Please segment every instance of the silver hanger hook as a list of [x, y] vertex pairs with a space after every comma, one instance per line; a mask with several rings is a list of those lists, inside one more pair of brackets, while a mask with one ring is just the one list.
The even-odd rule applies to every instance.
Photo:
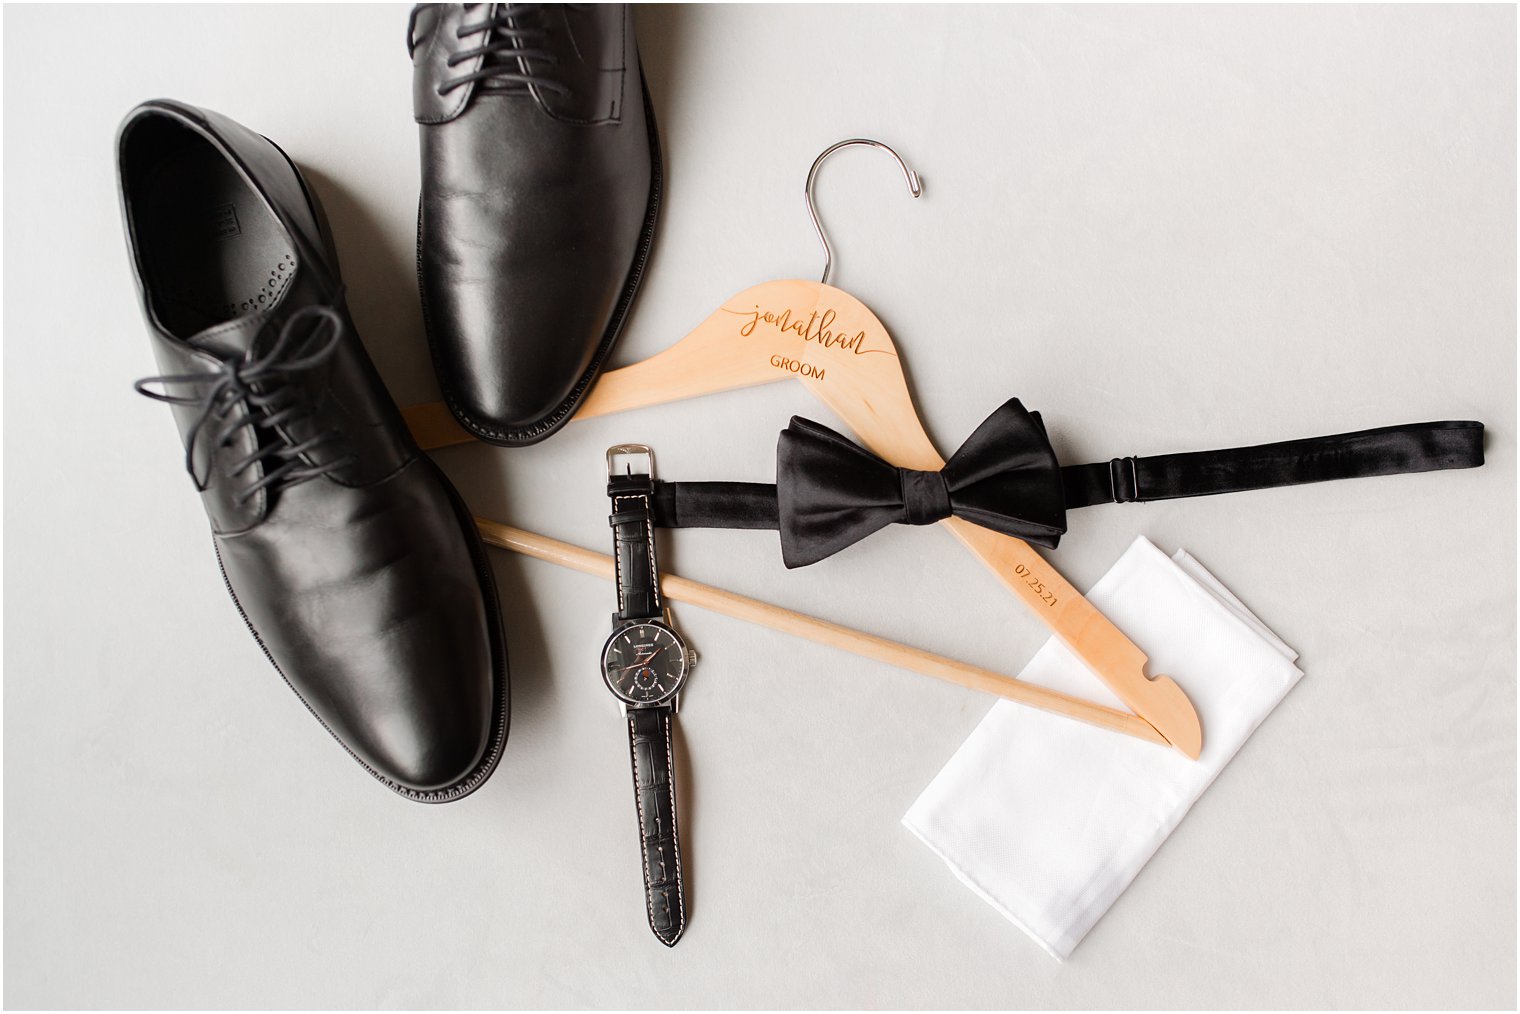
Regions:
[[827, 157], [839, 149], [853, 145], [866, 145], [883, 150], [892, 156], [903, 172], [911, 197], [918, 198], [922, 192], [921, 180], [917, 173], [911, 169], [894, 149], [880, 141], [864, 138], [853, 138], [840, 141], [826, 148], [815, 160], [808, 173], [805, 189], [805, 199], [807, 210], [824, 251], [825, 261], [821, 282], [828, 284], [832, 266], [832, 250], [815, 208], [814, 199], [815, 180], [820, 166]]

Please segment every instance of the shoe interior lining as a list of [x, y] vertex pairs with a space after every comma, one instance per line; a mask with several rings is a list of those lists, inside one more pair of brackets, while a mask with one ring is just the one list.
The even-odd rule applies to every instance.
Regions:
[[260, 196], [217, 149], [199, 133], [165, 118], [151, 118], [134, 127], [124, 146], [123, 174], [133, 212], [141, 271], [161, 326], [183, 340], [216, 325], [275, 305], [295, 275], [296, 259], [286, 232]]

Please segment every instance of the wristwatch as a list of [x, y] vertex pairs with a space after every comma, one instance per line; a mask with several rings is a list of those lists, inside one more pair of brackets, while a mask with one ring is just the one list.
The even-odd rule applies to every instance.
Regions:
[[661, 599], [652, 520], [653, 454], [646, 445], [622, 444], [607, 450], [608, 492], [611, 502], [610, 524], [614, 534], [617, 607], [602, 655], [603, 677], [627, 721], [642, 852], [647, 914], [652, 931], [662, 943], [673, 947], [685, 927], [684, 886], [677, 821], [671, 732], [682, 688], [697, 657], [674, 627]]

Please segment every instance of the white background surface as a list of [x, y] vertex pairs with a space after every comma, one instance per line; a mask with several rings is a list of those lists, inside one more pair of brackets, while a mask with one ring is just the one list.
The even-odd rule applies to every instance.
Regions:
[[[224, 593], [168, 412], [129, 389], [153, 369], [120, 236], [111, 157], [114, 127], [135, 101], [165, 95], [212, 107], [274, 137], [305, 167], [332, 215], [359, 328], [400, 403], [437, 397], [421, 337], [412, 258], [417, 161], [402, 7], [11, 8], [5, 12], [5, 410], [6, 414], [5, 959], [6, 1005], [1139, 1006], [1513, 1006], [1515, 1002], [1515, 16], [1512, 8], [1251, 9], [810, 7], [642, 8], [638, 27], [669, 166], [666, 208], [647, 280], [615, 363], [664, 348], [737, 290], [768, 277], [815, 277], [821, 263], [799, 197], [814, 154], [843, 136], [877, 136], [897, 146], [926, 179], [917, 204], [879, 152], [845, 151], [821, 173], [820, 205], [838, 246], [837, 281], [875, 309], [899, 342], [928, 430], [947, 452], [1009, 395], [1041, 410], [1066, 460], [1237, 445], [1426, 419], [1477, 418], [1490, 426], [1486, 468], [1078, 512], [1054, 561], [1080, 587], [1094, 581], [1137, 534], [1192, 552], [1301, 654], [1307, 674], [1069, 962], [1059, 966], [957, 882], [897, 820], [990, 705], [985, 697], [687, 608], [678, 620], [705, 656], [680, 715], [692, 921], [673, 952], [654, 942], [643, 919], [625, 738], [595, 666], [612, 590], [595, 579], [497, 553], [512, 655], [515, 717], [503, 766], [477, 795], [438, 809], [404, 802], [373, 782], [319, 729], [267, 665]], [[896, 529], [810, 570], [786, 573], [771, 535], [686, 531], [665, 542], [670, 570], [1006, 671], [1017, 671], [1046, 635], [943, 531]], [[836, 421], [788, 383], [579, 424], [532, 449], [454, 448], [438, 456], [476, 511], [600, 550], [607, 541], [600, 454], [613, 441], [651, 442], [667, 477], [767, 479], [776, 432], [793, 412]]]

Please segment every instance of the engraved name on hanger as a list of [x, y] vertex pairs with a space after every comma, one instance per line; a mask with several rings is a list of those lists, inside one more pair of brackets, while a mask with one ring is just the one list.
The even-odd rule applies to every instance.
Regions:
[[739, 330], [740, 336], [750, 337], [761, 322], [772, 326], [782, 333], [791, 332], [801, 337], [803, 341], [818, 344], [823, 348], [847, 350], [859, 355], [870, 353], [883, 353], [895, 357], [896, 353], [891, 349], [866, 347], [866, 333], [863, 329], [853, 334], [835, 332], [832, 327], [838, 313], [832, 308], [811, 311], [804, 322], [799, 310], [795, 319], [790, 308], [777, 312], [761, 308], [757, 305], [752, 311], [741, 311], [722, 308], [727, 312], [749, 319]]

